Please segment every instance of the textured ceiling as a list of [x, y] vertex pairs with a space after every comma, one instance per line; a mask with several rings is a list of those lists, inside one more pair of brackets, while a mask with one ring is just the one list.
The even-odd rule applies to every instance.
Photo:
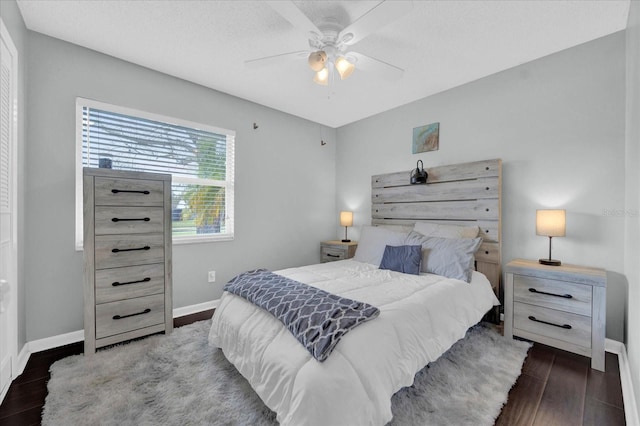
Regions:
[[[385, 25], [353, 46], [353, 50], [405, 69], [402, 79], [391, 81], [357, 68], [351, 77], [343, 81], [337, 80], [327, 87], [317, 85], [304, 57], [275, 63], [258, 69], [246, 67], [244, 61], [266, 56], [309, 49], [307, 35], [292, 25], [265, 2], [257, 1], [94, 0], [90, 1], [17, 0], [28, 29], [79, 45], [332, 127], [337, 127], [550, 54], [625, 29], [630, 0], [454, 1], [413, 1], [411, 12]], [[379, 1], [294, 1], [295, 5], [317, 26], [330, 18], [344, 28], [378, 5]]]

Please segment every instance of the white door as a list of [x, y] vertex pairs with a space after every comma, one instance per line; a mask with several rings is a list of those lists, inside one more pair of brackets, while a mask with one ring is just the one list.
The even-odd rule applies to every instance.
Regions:
[[17, 349], [17, 288], [16, 195], [17, 105], [17, 52], [2, 21], [0, 20], [0, 181], [0, 395], [4, 396], [12, 378], [12, 367], [15, 360]]

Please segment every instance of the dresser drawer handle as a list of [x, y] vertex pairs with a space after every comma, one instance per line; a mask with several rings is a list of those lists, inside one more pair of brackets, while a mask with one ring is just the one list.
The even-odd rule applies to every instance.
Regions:
[[550, 322], [545, 321], [536, 319], [534, 316], [529, 316], [528, 318], [533, 321], [546, 324], [549, 325], [565, 329], [572, 329], [572, 326], [567, 324], [557, 324]]
[[529, 288], [529, 292], [541, 294], [558, 297], [570, 299], [571, 299], [574, 297], [570, 294], [557, 294], [546, 292], [541, 291], [537, 290], [534, 288]]
[[126, 190], [112, 189], [111, 192], [115, 194], [122, 193], [137, 193], [147, 195], [151, 194], [150, 193], [150, 191], [146, 190]]
[[336, 255], [329, 253], [327, 253], [327, 256], [330, 257], [339, 258], [340, 256], [341, 255]]
[[140, 315], [146, 314], [152, 311], [148, 308], [144, 310], [144, 311], [132, 314], [126, 315], [115, 315], [113, 316], [113, 320], [117, 320], [135, 316]]
[[131, 251], [148, 250], [150, 250], [150, 246], [143, 246], [145, 247], [126, 249], [120, 249], [116, 248], [112, 249], [112, 252], [115, 253]]
[[141, 280], [126, 282], [114, 282], [113, 281], [112, 286], [119, 286], [133, 284], [145, 282], [149, 282], [151, 279], [150, 277], [147, 277]]
[[149, 222], [150, 220], [151, 219], [147, 217], [143, 218], [115, 218], [116, 217], [112, 218], [113, 223], [114, 222], [125, 221], [142, 221]]

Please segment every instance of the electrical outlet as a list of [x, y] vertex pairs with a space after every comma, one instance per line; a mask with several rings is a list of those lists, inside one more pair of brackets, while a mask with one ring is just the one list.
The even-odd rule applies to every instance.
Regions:
[[216, 271], [209, 271], [208, 274], [208, 282], [215, 282], [216, 278]]

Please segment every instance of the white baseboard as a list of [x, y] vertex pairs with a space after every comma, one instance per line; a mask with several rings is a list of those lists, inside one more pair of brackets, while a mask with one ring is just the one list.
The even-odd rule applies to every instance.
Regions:
[[[20, 353], [17, 360], [18, 368], [14, 378], [22, 374], [31, 354], [42, 351], [74, 343], [79, 342], [84, 340], [84, 330], [80, 330], [32, 341], [26, 343]], [[219, 299], [214, 300], [198, 304], [173, 309], [173, 316], [174, 318], [216, 308], [219, 303]]]
[[14, 378], [22, 374], [24, 370], [29, 359], [30, 354], [28, 348], [28, 343], [26, 343], [18, 355], [16, 362], [16, 370], [12, 374]]
[[[605, 350], [618, 356], [619, 365], [626, 421], [627, 425], [640, 425], [640, 421], [634, 392], [626, 349], [623, 343], [609, 339], [605, 339]], [[72, 332], [33, 341], [27, 342], [19, 353], [17, 361], [17, 370], [14, 378], [22, 374], [31, 354], [45, 350], [54, 348], [81, 341], [84, 339], [84, 331], [81, 330]], [[177, 308], [173, 310], [173, 317], [175, 318], [203, 311], [217, 308], [219, 304], [220, 300], [218, 299], [198, 304]], [[3, 401], [4, 395], [0, 395], [0, 401]]]
[[221, 299], [214, 300], [198, 304], [173, 309], [173, 317], [175, 318], [192, 314], [200, 312], [217, 308]]
[[605, 339], [605, 350], [618, 356], [619, 367], [625, 415], [627, 425], [631, 426], [640, 425], [640, 419], [638, 415], [638, 408], [636, 402], [626, 348], [622, 342], [609, 339]]

